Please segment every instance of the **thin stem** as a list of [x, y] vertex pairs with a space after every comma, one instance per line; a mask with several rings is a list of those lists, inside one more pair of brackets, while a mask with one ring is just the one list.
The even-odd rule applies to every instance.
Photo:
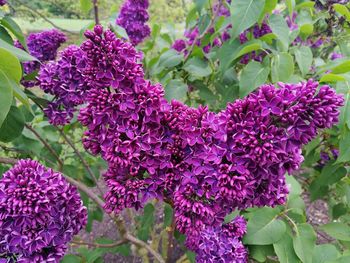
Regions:
[[57, 161], [59, 165], [59, 171], [61, 171], [63, 166], [63, 162], [62, 161], [59, 157], [55, 151], [47, 142], [44, 138], [42, 138], [40, 134], [31, 126], [27, 124], [25, 124], [25, 127], [31, 131], [44, 145], [55, 158]]
[[119, 246], [128, 242], [127, 240], [120, 240], [110, 244], [104, 244], [94, 243], [79, 241], [74, 241], [74, 240], [70, 243], [77, 245], [84, 245], [89, 247], [100, 248], [113, 248]]
[[95, 22], [96, 26], [98, 24], [100, 24], [99, 19], [98, 4], [98, 0], [93, 0], [93, 6], [94, 12]]
[[4, 157], [0, 157], [0, 163], [4, 164], [8, 164], [15, 165], [18, 161], [18, 160], [11, 158]]
[[174, 233], [176, 225], [175, 224], [175, 213], [173, 213], [172, 219], [172, 223], [169, 230], [168, 231], [168, 240], [167, 257], [166, 262], [169, 263], [171, 263], [172, 258], [172, 254], [174, 246]]
[[57, 127], [56, 127], [59, 132], [64, 139], [70, 146], [81, 161], [84, 167], [87, 171], [90, 176], [94, 182], [99, 191], [102, 196], [104, 195], [104, 193], [100, 187], [97, 179], [90, 167], [83, 157], [79, 151], [75, 146], [71, 139], [65, 134], [63, 130]]
[[38, 11], [30, 7], [30, 6], [23, 2], [18, 0], [13, 0], [28, 9], [31, 12], [37, 15], [54, 27], [64, 32], [65, 32], [69, 33], [74, 34], [75, 32], [67, 30], [61, 27], [60, 27], [54, 23], [45, 16]]
[[162, 258], [160, 254], [151, 248], [148, 244], [143, 241], [136, 238], [128, 233], [123, 237], [128, 240], [134, 244], [138, 246], [140, 246], [144, 248], [150, 253], [154, 256], [155, 260], [156, 258], [159, 263], [165, 263], [164, 259]]

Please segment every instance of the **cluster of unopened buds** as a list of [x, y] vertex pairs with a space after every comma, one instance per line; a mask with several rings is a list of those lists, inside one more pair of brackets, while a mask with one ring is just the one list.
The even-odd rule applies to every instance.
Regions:
[[[164, 90], [160, 84], [153, 84], [145, 78], [140, 60], [142, 56], [131, 44], [117, 38], [113, 32], [98, 25], [93, 30], [85, 33], [87, 39], [80, 47], [79, 56], [85, 67], [79, 68], [75, 59], [66, 60], [65, 70], [80, 71], [73, 83], [77, 85], [83, 104], [78, 119], [87, 129], [84, 134], [83, 143], [86, 150], [95, 155], [100, 155], [108, 164], [108, 169], [104, 176], [108, 189], [105, 208], [107, 212], [119, 213], [126, 208], [140, 209], [151, 197], [170, 203], [174, 209], [176, 228], [187, 236], [186, 246], [197, 252], [197, 262], [232, 262], [232, 258], [238, 258], [237, 262], [247, 262], [247, 252], [240, 240], [246, 231], [244, 218], [239, 217], [227, 225], [223, 223], [225, 216], [233, 211], [250, 207], [273, 206], [285, 203], [288, 191], [284, 175], [297, 169], [303, 160], [301, 153], [302, 147], [316, 137], [319, 129], [329, 128], [338, 121], [339, 109], [344, 99], [328, 86], [318, 87], [318, 83], [311, 80], [297, 84], [278, 83], [279, 89], [272, 85], [264, 85], [245, 98], [228, 104], [227, 108], [218, 113], [210, 112], [207, 107], [192, 108], [178, 101], [167, 102], [164, 96]], [[55, 93], [58, 101], [60, 96], [56, 86], [50, 92], [50, 86], [45, 84], [43, 88], [46, 92]], [[62, 74], [55, 74], [57, 83], [70, 83]], [[63, 97], [76, 96], [76, 90], [68, 90]], [[40, 83], [46, 83], [46, 74], [40, 74]]]

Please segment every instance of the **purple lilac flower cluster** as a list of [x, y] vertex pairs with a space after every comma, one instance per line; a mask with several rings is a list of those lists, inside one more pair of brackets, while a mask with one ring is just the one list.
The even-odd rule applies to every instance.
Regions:
[[[187, 52], [187, 48], [193, 45], [201, 46], [202, 42], [197, 39], [199, 35], [199, 30], [197, 26], [192, 29], [185, 31], [184, 36], [187, 39], [179, 39], [175, 40], [172, 46], [173, 49], [179, 52], [183, 52], [186, 56]], [[233, 26], [229, 25], [220, 36], [215, 38], [212, 43], [207, 44], [203, 49], [204, 53], [209, 53], [213, 47], [221, 47], [222, 43], [230, 39], [229, 29]], [[230, 15], [230, 11], [226, 7], [226, 6], [221, 3], [216, 3], [213, 8], [213, 12], [219, 16], [223, 16], [227, 17]], [[214, 28], [210, 28], [208, 31], [209, 34], [213, 34], [215, 30]], [[231, 0], [226, 0], [227, 3], [231, 3]]]
[[82, 77], [83, 71], [86, 65], [86, 60], [85, 53], [77, 46], [71, 45], [60, 53], [60, 57], [56, 62], [52, 61], [42, 66], [39, 72], [38, 78], [40, 87], [44, 92], [53, 95], [54, 97], [53, 101], [49, 103], [46, 109], [44, 110], [46, 115], [49, 119], [51, 124], [56, 125], [64, 125], [69, 123], [77, 106], [83, 104], [89, 87], [84, 78]]
[[[40, 69], [40, 64], [46, 62], [56, 59], [58, 49], [66, 40], [66, 36], [58, 30], [54, 29], [53, 30], [49, 30], [36, 33], [32, 33], [28, 36], [27, 40], [27, 44], [29, 52], [32, 56], [36, 57], [40, 61], [36, 61], [24, 62], [23, 65], [24, 69], [24, 73], [28, 75]], [[38, 83], [35, 81], [24, 81], [23, 79], [22, 84], [26, 87], [32, 87]], [[20, 42], [16, 40], [15, 45], [18, 48], [24, 49]]]
[[137, 45], [150, 35], [150, 27], [145, 23], [149, 20], [149, 16], [147, 11], [149, 4], [148, 0], [126, 0], [121, 8], [120, 13], [116, 21], [116, 23], [125, 29], [127, 33], [132, 44], [136, 46]]
[[[316, 38], [309, 37], [305, 40], [304, 40], [299, 36], [293, 41], [292, 45], [296, 46], [297, 45], [303, 45], [308, 46], [312, 48], [318, 48], [324, 43], [329, 41], [329, 38], [324, 36], [323, 36]], [[297, 15], [299, 15], [295, 12], [293, 12], [292, 16], [287, 16], [286, 19], [287, 24], [291, 31], [297, 30], [299, 27], [300, 26], [296, 23]]]
[[[254, 38], [257, 39], [267, 34], [272, 33], [272, 31], [268, 24], [267, 24], [264, 20], [261, 25], [257, 24], [256, 24], [251, 28], [246, 30], [240, 34], [239, 38], [240, 40], [241, 45], [242, 44], [246, 43], [249, 39], [249, 35]], [[253, 51], [253, 52], [244, 55], [241, 60], [240, 62], [243, 64], [247, 64], [252, 60], [259, 61], [257, 62], [262, 62], [263, 58], [266, 56], [266, 52]]]
[[3, 177], [0, 181], [0, 256], [7, 258], [16, 258], [16, 262], [28, 263], [39, 262], [59, 262], [67, 249], [66, 244], [72, 240], [73, 235], [75, 235], [83, 228], [87, 221], [87, 213], [86, 208], [82, 206], [82, 202], [76, 188], [67, 183], [61, 174], [45, 167], [36, 161], [27, 159], [29, 160], [21, 160], [11, 169], [4, 173]]
[[[226, 237], [220, 235], [217, 229], [221, 227], [225, 215], [236, 209], [241, 209], [253, 206], [272, 206], [284, 203], [288, 192], [284, 175], [298, 168], [302, 161], [301, 148], [316, 136], [318, 129], [328, 128], [338, 120], [339, 108], [343, 103], [343, 98], [328, 86], [323, 86], [318, 89], [318, 83], [311, 80], [300, 84], [279, 84], [280, 88], [276, 89], [273, 85], [264, 85], [256, 92], [241, 100], [228, 104], [227, 108], [218, 114], [208, 111], [207, 107], [192, 108], [174, 100], [169, 104], [164, 98], [164, 89], [159, 85], [154, 85], [145, 79], [142, 67], [139, 63], [141, 56], [130, 44], [116, 38], [110, 30], [103, 32], [102, 26], [96, 26], [94, 31], [86, 31], [85, 36], [89, 39], [82, 44], [81, 48], [86, 54], [86, 65], [83, 76], [91, 87], [86, 98], [87, 105], [81, 109], [78, 119], [87, 128], [83, 140], [84, 147], [93, 154], [100, 154], [110, 167], [104, 176], [110, 191], [105, 195], [107, 212], [119, 212], [127, 207], [140, 208], [149, 198], [157, 198], [169, 203], [174, 207], [177, 229], [194, 240], [213, 238], [218, 242], [226, 242]], [[238, 241], [236, 251], [242, 251]]]
[[5, 6], [3, 5], [7, 4], [7, 0], [0, 0], [0, 6]]
[[[189, 237], [187, 240], [187, 246], [193, 248], [197, 255], [196, 260], [197, 263], [210, 263], [223, 262], [244, 263], [248, 262], [248, 254], [246, 249], [242, 243], [242, 238], [246, 232], [246, 222], [242, 216], [237, 216], [231, 223], [225, 224], [221, 227], [209, 227], [203, 230], [200, 236], [192, 240]], [[188, 244], [190, 242], [192, 244]]]

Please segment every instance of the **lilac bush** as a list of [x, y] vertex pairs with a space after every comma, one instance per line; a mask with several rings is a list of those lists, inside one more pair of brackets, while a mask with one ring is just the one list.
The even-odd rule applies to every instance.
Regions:
[[36, 161], [28, 159], [26, 160], [21, 160], [12, 168], [5, 173], [0, 181], [0, 256], [8, 259], [13, 258], [18, 262], [59, 262], [67, 250], [67, 243], [87, 224], [87, 210], [83, 206], [77, 189], [69, 184], [67, 182], [61, 174], [45, 167]]
[[149, 4], [148, 0], [126, 0], [122, 6], [118, 17], [116, 23], [125, 29], [127, 33], [132, 44], [136, 46], [137, 45], [150, 35], [150, 27], [146, 24], [149, 19], [149, 16], [147, 11]]
[[[48, 30], [37, 33], [30, 33], [26, 40], [29, 52], [32, 56], [36, 57], [39, 61], [24, 62], [23, 65], [24, 69], [24, 73], [28, 75], [40, 69], [40, 64], [56, 59], [58, 48], [67, 40], [65, 35], [58, 30], [54, 29], [52, 30]], [[22, 83], [25, 87], [32, 87], [38, 83], [35, 81], [27, 81], [23, 80]], [[15, 46], [19, 48], [24, 49], [20, 42], [16, 40]]]
[[[176, 227], [181, 232], [189, 236], [196, 237], [217, 235], [217, 228], [221, 226], [225, 215], [237, 209], [242, 209], [254, 206], [274, 206], [285, 203], [288, 192], [284, 174], [298, 169], [302, 161], [301, 148], [316, 136], [318, 129], [328, 128], [338, 121], [339, 109], [344, 99], [328, 86], [321, 86], [318, 91], [318, 83], [311, 80], [297, 84], [279, 84], [279, 90], [272, 85], [264, 85], [257, 91], [245, 98], [229, 104], [226, 109], [217, 114], [210, 112], [207, 107], [192, 108], [178, 101], [166, 102], [162, 87], [145, 80], [143, 70], [139, 62], [141, 55], [129, 44], [119, 39], [109, 30], [104, 31], [100, 25], [85, 33], [88, 40], [83, 43], [81, 47], [87, 58], [84, 76], [91, 87], [87, 97], [87, 105], [80, 110], [79, 121], [88, 128], [83, 139], [84, 147], [93, 154], [100, 154], [107, 162], [109, 167], [104, 176], [109, 189], [106, 195], [106, 211], [118, 213], [127, 207], [140, 208], [149, 198], [157, 198], [169, 203], [174, 207]], [[212, 237], [220, 242], [223, 237]]]

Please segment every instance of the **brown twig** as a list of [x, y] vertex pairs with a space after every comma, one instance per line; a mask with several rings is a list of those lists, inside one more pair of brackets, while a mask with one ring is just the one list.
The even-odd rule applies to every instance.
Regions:
[[55, 151], [39, 133], [31, 126], [27, 124], [25, 124], [25, 127], [31, 131], [44, 145], [55, 158], [57, 161], [59, 165], [59, 171], [61, 171], [63, 166], [63, 162], [62, 161], [59, 157]]
[[96, 177], [90, 167], [81, 154], [70, 139], [64, 132], [61, 128], [58, 128], [56, 127], [59, 132], [64, 139], [70, 146], [81, 161], [84, 167], [87, 171], [90, 176], [94, 182], [99, 191], [102, 196], [104, 195], [104, 193], [98, 184], [98, 181]]
[[69, 33], [74, 34], [75, 32], [67, 30], [57, 25], [50, 20], [45, 16], [38, 11], [32, 8], [28, 5], [19, 0], [13, 0], [28, 9], [31, 12], [37, 15], [54, 27], [64, 32], [65, 32]]
[[93, 0], [93, 6], [94, 12], [95, 22], [96, 26], [98, 24], [100, 24], [99, 21], [98, 5], [98, 0]]
[[4, 157], [0, 157], [0, 163], [7, 164], [15, 165], [18, 161], [18, 160], [11, 158]]
[[164, 259], [162, 258], [160, 254], [151, 248], [148, 244], [141, 240], [133, 236], [128, 233], [124, 235], [124, 238], [128, 240], [134, 244], [138, 246], [144, 247], [149, 253], [153, 255], [156, 260], [160, 263], [165, 263]]

